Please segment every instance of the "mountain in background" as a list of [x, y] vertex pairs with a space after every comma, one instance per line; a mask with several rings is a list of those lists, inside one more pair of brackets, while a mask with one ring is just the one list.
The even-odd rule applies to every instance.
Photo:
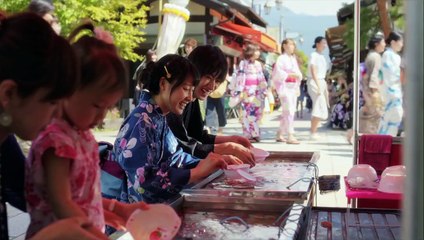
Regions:
[[[312, 47], [315, 37], [320, 36], [325, 37], [325, 30], [338, 25], [337, 17], [336, 15], [332, 16], [315, 16], [302, 14], [298, 14], [283, 6], [279, 11], [277, 8], [271, 10], [271, 11], [268, 15], [263, 12], [260, 14], [267, 22], [270, 28], [275, 28], [280, 29], [280, 18], [282, 21], [282, 26], [283, 30], [286, 34], [286, 37], [296, 38], [300, 33], [305, 41], [300, 45], [298, 40], [297, 48], [303, 51], [309, 56], [313, 50], [314, 51]], [[279, 41], [279, 37], [277, 33], [276, 41]], [[328, 56], [328, 48], [325, 53], [325, 55]]]

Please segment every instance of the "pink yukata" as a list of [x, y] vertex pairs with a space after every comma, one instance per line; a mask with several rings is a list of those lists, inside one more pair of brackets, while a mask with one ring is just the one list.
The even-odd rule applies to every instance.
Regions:
[[42, 155], [49, 149], [53, 148], [57, 156], [63, 158], [71, 159], [70, 175], [70, 188], [72, 199], [85, 213], [94, 226], [103, 232], [105, 227], [103, 208], [100, 187], [100, 171], [99, 162], [98, 145], [90, 130], [80, 131], [75, 129], [62, 119], [54, 119], [37, 138], [32, 144], [29, 155], [26, 162], [26, 193], [28, 205], [28, 213], [30, 214], [31, 222], [27, 234], [27, 238], [32, 236], [44, 227], [58, 220], [55, 216], [52, 207], [49, 203], [47, 198], [46, 185], [44, 177], [44, 170], [42, 164]]
[[260, 132], [259, 123], [263, 115], [264, 101], [266, 95], [267, 89], [267, 83], [265, 78], [263, 72], [261, 64], [257, 61], [241, 60], [239, 67], [239, 71], [243, 71], [245, 75], [245, 79], [244, 86], [242, 93], [242, 99], [241, 103], [242, 113], [242, 121], [243, 135], [249, 139], [256, 138], [260, 139]]
[[[281, 134], [294, 134], [294, 117], [296, 109], [296, 105], [297, 97], [299, 91], [300, 83], [302, 79], [302, 75], [299, 68], [298, 63], [294, 55], [289, 55], [284, 53], [278, 57], [278, 58], [273, 69], [272, 81], [281, 101], [282, 113], [280, 121], [280, 127], [278, 133]], [[297, 78], [289, 77], [290, 73], [300, 76]]]

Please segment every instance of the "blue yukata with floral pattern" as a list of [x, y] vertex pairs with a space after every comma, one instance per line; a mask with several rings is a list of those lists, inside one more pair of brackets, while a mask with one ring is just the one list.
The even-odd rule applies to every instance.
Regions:
[[166, 121], [166, 117], [154, 100], [149, 92], [143, 91], [140, 96], [139, 104], [124, 121], [122, 125], [114, 145], [114, 154], [116, 159], [125, 172], [127, 177], [127, 187], [122, 189], [121, 200], [128, 202], [144, 201], [148, 203], [153, 203], [164, 202], [177, 195], [184, 186], [189, 183], [190, 175], [190, 169], [196, 166], [200, 159], [184, 152], [179, 146], [176, 138], [171, 131]]

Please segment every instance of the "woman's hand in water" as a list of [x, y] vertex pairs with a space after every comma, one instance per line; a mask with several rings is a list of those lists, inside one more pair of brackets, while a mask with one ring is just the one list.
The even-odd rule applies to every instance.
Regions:
[[[250, 164], [248, 165], [254, 166], [255, 164], [255, 160], [252, 152], [250, 148], [247, 148], [240, 144], [233, 142], [228, 142], [226, 143], [216, 144], [215, 143], [214, 152], [224, 155], [230, 155], [235, 157], [243, 163]], [[238, 164], [237, 161], [229, 159], [232, 163], [230, 164]], [[227, 161], [228, 165], [229, 164], [231, 163]]]
[[190, 178], [189, 183], [195, 182], [209, 175], [219, 169], [225, 169], [227, 166], [225, 159], [222, 155], [210, 152], [208, 155], [205, 159], [200, 160], [199, 164], [195, 167], [196, 168], [191, 169], [191, 174]]

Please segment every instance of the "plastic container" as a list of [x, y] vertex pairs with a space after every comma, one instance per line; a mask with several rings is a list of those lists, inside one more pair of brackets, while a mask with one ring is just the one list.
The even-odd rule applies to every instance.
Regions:
[[391, 166], [386, 168], [382, 173], [380, 183], [378, 187], [378, 191], [388, 193], [403, 193], [404, 186], [406, 177], [406, 170], [405, 166], [401, 165], [397, 165], [395, 166]]
[[127, 230], [131, 233], [132, 238], [135, 240], [147, 240], [151, 239], [160, 240], [169, 240], [174, 238], [178, 231], [181, 225], [181, 220], [173, 208], [168, 205], [164, 204], [150, 204], [149, 209], [145, 210], [137, 210], [133, 213], [132, 213], [127, 222], [126, 225]]
[[248, 181], [256, 181], [256, 178], [250, 174], [249, 173], [250, 164], [241, 164], [239, 165], [229, 165], [228, 164], [227, 169], [224, 170], [225, 175], [228, 180], [233, 180], [240, 179]]
[[365, 164], [357, 164], [352, 167], [349, 171], [347, 177], [347, 181], [352, 188], [370, 188], [374, 189], [378, 187], [378, 179], [376, 171], [371, 165]]
[[259, 148], [254, 147], [251, 149], [255, 158], [256, 163], [257, 162], [261, 162], [263, 161], [270, 155], [269, 152]]

